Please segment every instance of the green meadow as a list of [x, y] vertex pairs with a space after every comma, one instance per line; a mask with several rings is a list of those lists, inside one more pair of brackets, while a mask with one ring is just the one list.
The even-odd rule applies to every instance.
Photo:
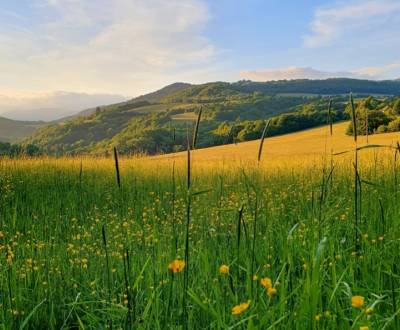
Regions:
[[321, 329], [395, 329], [400, 327], [399, 251], [400, 243], [399, 171], [397, 150], [359, 150], [355, 168], [353, 152], [343, 156], [324, 156], [284, 162], [269, 162], [267, 158], [258, 162], [211, 161], [190, 158], [190, 172], [186, 156], [176, 159], [120, 158], [117, 163], [111, 158], [70, 158], [2, 159], [0, 165], [0, 255], [0, 324], [3, 329]]

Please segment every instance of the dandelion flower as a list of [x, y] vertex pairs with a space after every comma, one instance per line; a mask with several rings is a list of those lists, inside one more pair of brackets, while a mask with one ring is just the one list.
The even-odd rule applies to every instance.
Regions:
[[249, 299], [248, 301], [235, 306], [232, 309], [232, 315], [238, 315], [242, 313], [247, 310], [249, 306], [251, 301]]
[[369, 330], [369, 327], [367, 326], [361, 326], [360, 325], [359, 330]]
[[219, 269], [219, 271], [221, 274], [225, 274], [229, 273], [229, 266], [225, 265], [221, 265]]
[[257, 281], [258, 280], [258, 276], [257, 275], [253, 275], [253, 279], [252, 277], [253, 281]]
[[277, 292], [277, 290], [275, 288], [269, 287], [267, 290], [268, 295], [272, 298], [276, 296]]
[[321, 320], [321, 316], [322, 315], [319, 314], [315, 315], [315, 319], [316, 321], [320, 321]]
[[272, 286], [272, 280], [270, 278], [266, 277], [267, 278], [262, 278], [260, 282], [262, 286], [263, 286], [268, 289], [269, 288], [273, 287]]
[[351, 299], [352, 307], [357, 308], [361, 308], [364, 304], [364, 297], [362, 296], [353, 296]]
[[182, 271], [183, 270], [185, 266], [185, 262], [182, 260], [177, 259], [173, 261], [168, 265], [168, 269], [172, 271], [173, 273], [177, 273]]

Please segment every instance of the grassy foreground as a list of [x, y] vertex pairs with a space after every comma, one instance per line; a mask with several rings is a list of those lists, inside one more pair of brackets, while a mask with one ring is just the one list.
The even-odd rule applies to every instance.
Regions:
[[201, 157], [203, 151], [194, 151], [188, 185], [187, 163], [183, 156], [119, 160], [119, 188], [113, 159], [40, 159], [0, 160], [0, 323], [2, 328], [63, 329], [79, 328], [84, 329], [119, 328], [138, 329], [368, 329], [396, 329], [400, 327], [400, 280], [399, 276], [400, 212], [398, 189], [399, 164], [393, 149], [360, 149], [356, 173], [353, 165], [355, 152], [330, 157], [331, 143], [323, 142], [325, 152], [273, 156], [273, 140], [266, 139], [262, 163], [258, 164], [251, 158], [238, 159]]

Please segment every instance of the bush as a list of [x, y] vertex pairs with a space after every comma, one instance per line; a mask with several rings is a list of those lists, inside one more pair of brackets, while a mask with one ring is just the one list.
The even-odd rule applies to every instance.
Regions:
[[400, 118], [398, 118], [394, 120], [389, 123], [387, 127], [387, 131], [390, 132], [396, 132], [400, 131]]
[[380, 134], [378, 133], [385, 133], [389, 130], [388, 129], [387, 125], [381, 125], [377, 128], [376, 133]]

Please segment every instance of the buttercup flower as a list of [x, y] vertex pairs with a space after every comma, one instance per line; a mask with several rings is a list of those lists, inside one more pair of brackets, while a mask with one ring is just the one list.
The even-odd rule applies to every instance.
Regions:
[[242, 313], [246, 310], [247, 310], [249, 306], [251, 301], [249, 299], [248, 301], [235, 306], [232, 309], [232, 315], [237, 315]]
[[272, 298], [276, 296], [277, 292], [277, 290], [275, 288], [269, 287], [267, 290], [268, 295]]
[[361, 308], [364, 304], [364, 297], [362, 296], [353, 296], [351, 299], [352, 307], [357, 308]]
[[268, 289], [269, 288], [273, 287], [272, 286], [272, 280], [270, 278], [266, 277], [267, 278], [262, 278], [260, 282], [262, 286], [263, 286]]
[[173, 261], [168, 265], [168, 269], [172, 271], [173, 273], [177, 273], [182, 271], [183, 270], [185, 266], [185, 262], [182, 260], [177, 259]]
[[221, 265], [219, 269], [219, 271], [221, 274], [225, 274], [229, 273], [229, 266], [225, 265]]

